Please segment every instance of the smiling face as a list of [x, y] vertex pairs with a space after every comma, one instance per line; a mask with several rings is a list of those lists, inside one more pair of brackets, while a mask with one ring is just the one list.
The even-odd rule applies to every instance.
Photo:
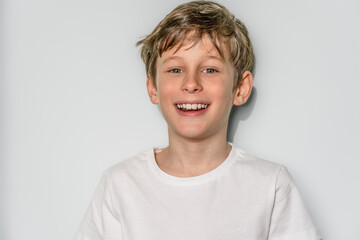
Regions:
[[149, 94], [151, 101], [155, 104], [159, 104], [162, 112], [167, 123], [170, 137], [182, 137], [188, 139], [199, 140], [215, 136], [226, 137], [226, 133], [230, 111], [233, 104], [239, 105], [245, 102], [244, 95], [240, 85], [234, 89], [234, 67], [230, 60], [226, 51], [223, 59], [217, 50], [214, 46], [209, 37], [205, 36], [198, 42], [194, 46], [192, 42], [185, 43], [178, 51], [176, 47], [165, 52], [157, 59], [156, 68], [156, 88], [148, 76], [147, 85]]

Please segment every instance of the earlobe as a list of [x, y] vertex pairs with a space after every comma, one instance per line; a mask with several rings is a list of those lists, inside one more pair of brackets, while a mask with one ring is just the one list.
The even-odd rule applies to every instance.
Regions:
[[252, 90], [253, 84], [253, 77], [250, 71], [245, 71], [242, 76], [242, 78], [241, 83], [237, 86], [235, 90], [235, 94], [233, 104], [238, 106], [243, 104], [246, 103], [250, 96]]
[[147, 85], [147, 89], [150, 100], [153, 104], [158, 104], [159, 100], [158, 102], [158, 95], [156, 87], [154, 85], [152, 80], [150, 76], [148, 74], [146, 84]]

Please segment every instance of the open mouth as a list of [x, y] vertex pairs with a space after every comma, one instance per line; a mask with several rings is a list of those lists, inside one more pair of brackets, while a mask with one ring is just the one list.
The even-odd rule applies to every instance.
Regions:
[[208, 104], [198, 103], [194, 104], [185, 103], [181, 104], [176, 104], [176, 107], [180, 110], [185, 112], [190, 111], [199, 111], [207, 108], [208, 106]]

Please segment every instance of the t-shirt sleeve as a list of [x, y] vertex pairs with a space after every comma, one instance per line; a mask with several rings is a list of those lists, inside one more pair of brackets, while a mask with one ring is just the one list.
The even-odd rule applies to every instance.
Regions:
[[121, 228], [121, 223], [119, 217], [114, 210], [113, 206], [111, 186], [106, 173], [105, 173], [97, 187], [96, 191], [79, 229], [75, 236], [75, 240], [119, 240], [123, 239], [123, 236]]
[[293, 183], [291, 178], [286, 168], [285, 167], [281, 167], [276, 184], [276, 192], [274, 205], [272, 213], [269, 236], [269, 240], [320, 240], [321, 238], [302, 200], [296, 187]]

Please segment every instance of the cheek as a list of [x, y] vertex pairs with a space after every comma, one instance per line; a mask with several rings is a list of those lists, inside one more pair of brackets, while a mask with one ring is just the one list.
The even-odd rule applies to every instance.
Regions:
[[223, 102], [232, 102], [233, 95], [232, 86], [233, 85], [226, 84], [225, 86], [221, 84], [219, 84], [211, 86], [211, 89], [210, 89], [214, 98], [221, 100]]
[[169, 100], [174, 96], [175, 92], [174, 91], [174, 87], [170, 84], [166, 83], [162, 83], [158, 85], [158, 92], [160, 104], [163, 103], [164, 105], [164, 102]]

